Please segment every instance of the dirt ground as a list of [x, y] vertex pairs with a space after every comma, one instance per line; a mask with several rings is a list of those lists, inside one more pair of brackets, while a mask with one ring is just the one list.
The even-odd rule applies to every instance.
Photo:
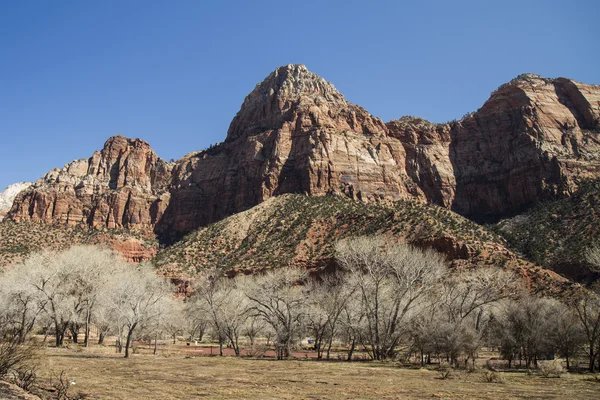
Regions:
[[566, 398], [573, 399], [600, 399], [600, 382], [586, 374], [567, 374], [559, 378], [545, 378], [520, 372], [501, 372], [503, 383], [486, 383], [483, 371], [470, 372], [462, 371], [447, 379], [441, 379], [439, 372], [425, 369], [412, 369], [400, 367], [393, 363], [369, 362], [319, 361], [308, 359], [278, 361], [271, 359], [258, 359], [182, 354], [180, 349], [160, 350], [157, 356], [152, 355], [149, 349], [138, 351], [128, 360], [114, 353], [112, 348], [93, 347], [64, 349], [48, 348], [39, 368], [40, 382], [46, 382], [64, 370], [71, 384], [70, 395], [85, 394], [87, 399], [192, 399], [199, 398], [222, 399], [420, 399], [424, 398], [461, 399], [515, 399], [519, 398], [538, 399]]

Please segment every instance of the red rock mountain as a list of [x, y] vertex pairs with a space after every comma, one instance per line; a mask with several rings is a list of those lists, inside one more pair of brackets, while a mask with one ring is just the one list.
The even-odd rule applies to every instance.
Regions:
[[111, 228], [119, 227], [151, 229], [164, 236], [179, 235], [255, 205], [282, 193], [303, 193], [309, 195], [342, 194], [365, 201], [384, 201], [410, 198], [438, 204], [475, 219], [493, 218], [513, 214], [544, 198], [572, 193], [581, 178], [600, 177], [600, 86], [586, 85], [565, 78], [547, 79], [531, 74], [523, 75], [500, 87], [478, 111], [458, 121], [445, 124], [434, 124], [418, 118], [405, 117], [386, 124], [360, 107], [350, 103], [329, 83], [300, 65], [288, 65], [275, 70], [247, 96], [231, 124], [225, 141], [206, 150], [191, 153], [175, 163], [167, 163], [156, 156], [147, 143], [122, 137], [109, 138], [102, 150], [90, 158], [73, 162], [62, 169], [52, 171], [18, 196], [9, 215], [13, 220], [28, 219]]
[[150, 229], [160, 220], [169, 200], [169, 187], [172, 175], [173, 164], [165, 162], [158, 157], [146, 142], [138, 139], [128, 139], [119, 135], [108, 139], [102, 150], [93, 154], [90, 158], [73, 161], [61, 169], [52, 170], [16, 197], [9, 216], [16, 221], [26, 219], [47, 222], [61, 222], [70, 225], [86, 225], [96, 228], [135, 228]]

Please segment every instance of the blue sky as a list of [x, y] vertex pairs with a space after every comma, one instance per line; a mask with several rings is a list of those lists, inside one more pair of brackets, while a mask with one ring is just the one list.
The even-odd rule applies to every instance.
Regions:
[[307, 1], [227, 1], [211, 2], [175, 0], [115, 1], [22, 1], [0, 2], [0, 189], [16, 181], [35, 180], [48, 171], [75, 159], [89, 156], [115, 133], [147, 140], [163, 159], [176, 158], [224, 139], [229, 124], [248, 92], [278, 66], [300, 62], [332, 83], [349, 99], [386, 121], [412, 114], [440, 123], [477, 109], [497, 86], [526, 71], [550, 77], [564, 76], [588, 83], [600, 84], [600, 2], [594, 1]]

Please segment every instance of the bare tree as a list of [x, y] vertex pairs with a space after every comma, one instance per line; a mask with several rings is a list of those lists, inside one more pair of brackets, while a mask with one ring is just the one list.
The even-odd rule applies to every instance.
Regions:
[[251, 281], [245, 291], [251, 302], [250, 309], [254, 316], [262, 318], [275, 332], [275, 339], [277, 359], [282, 359], [290, 356], [292, 343], [299, 335], [304, 314], [304, 301], [305, 297], [304, 290], [300, 285], [306, 277], [306, 271], [294, 268], [283, 268], [273, 270], [257, 276]]
[[156, 314], [155, 318], [149, 319], [143, 324], [139, 326], [140, 331], [138, 335], [154, 343], [153, 354], [157, 354], [158, 339], [166, 336], [171, 338], [175, 345], [177, 334], [183, 331], [183, 305], [181, 301], [177, 300], [170, 296], [165, 296], [158, 301], [155, 306]]
[[250, 347], [254, 347], [256, 339], [260, 334], [266, 333], [265, 324], [264, 320], [260, 318], [254, 317], [249, 313], [245, 323], [242, 329], [242, 334], [246, 336], [249, 340]]
[[549, 333], [551, 342], [559, 355], [565, 358], [567, 370], [571, 367], [570, 362], [573, 357], [578, 354], [579, 350], [585, 342], [586, 338], [578, 319], [576, 312], [565, 304], [557, 303], [551, 316], [550, 326], [553, 327]]
[[75, 317], [74, 313], [71, 282], [68, 270], [65, 269], [63, 264], [60, 259], [60, 253], [49, 251], [45, 251], [40, 253], [34, 254], [19, 265], [15, 267], [22, 275], [36, 294], [38, 305], [48, 316], [54, 325], [55, 343], [57, 347], [62, 346], [65, 333], [71, 320]]
[[243, 283], [244, 277], [238, 277], [228, 282], [219, 288], [219, 295], [222, 299], [218, 317], [220, 318], [220, 326], [223, 332], [229, 341], [234, 351], [236, 356], [240, 356], [240, 349], [239, 338], [245, 326], [246, 322], [249, 317], [249, 300], [244, 292], [245, 285]]
[[27, 335], [32, 331], [45, 304], [38, 301], [37, 292], [24, 279], [19, 268], [14, 268], [3, 275], [0, 279], [0, 336], [8, 337], [20, 344], [24, 343]]
[[338, 242], [336, 249], [337, 258], [341, 267], [352, 274], [357, 292], [360, 297], [365, 326], [363, 337], [372, 357], [379, 360], [393, 356], [400, 342], [402, 334], [406, 332], [404, 324], [406, 318], [419, 301], [442, 276], [446, 270], [445, 261], [441, 255], [431, 250], [420, 250], [406, 244], [394, 242], [382, 237], [360, 237]]
[[556, 300], [525, 295], [517, 301], [512, 300], [504, 302], [495, 320], [496, 326], [495, 332], [499, 342], [502, 356], [509, 361], [509, 366], [514, 359], [524, 360], [527, 369], [533, 365], [537, 367], [539, 359], [544, 356], [554, 355], [554, 349], [550, 340], [550, 333], [553, 329], [551, 319], [557, 304]]
[[589, 362], [589, 371], [594, 372], [596, 368], [596, 360], [600, 355], [600, 285], [596, 284], [591, 290], [584, 289], [572, 302], [573, 306], [575, 310], [586, 337]]
[[87, 246], [74, 246], [64, 251], [45, 251], [34, 254], [5, 274], [0, 281], [3, 285], [8, 285], [2, 296], [9, 309], [13, 310], [13, 317], [20, 314], [20, 321], [13, 320], [19, 340], [23, 341], [25, 336], [33, 327], [40, 316], [48, 317], [54, 326], [55, 342], [56, 346], [61, 346], [67, 329], [71, 330], [75, 343], [80, 326], [85, 326], [85, 344], [89, 342], [89, 327], [98, 295], [103, 289], [115, 268], [123, 263], [114, 252], [102, 248]]
[[114, 251], [107, 249], [90, 246], [74, 246], [59, 254], [59, 261], [68, 275], [72, 312], [73, 316], [70, 325], [75, 344], [77, 341], [77, 335], [80, 325], [84, 326], [84, 344], [87, 348], [89, 344], [90, 326], [93, 313], [98, 300], [99, 293], [103, 291], [110, 278], [124, 262]]
[[172, 289], [164, 279], [158, 276], [152, 267], [145, 264], [123, 266], [117, 273], [113, 274], [102, 296], [115, 318], [114, 322], [119, 333], [119, 342], [123, 343], [123, 336], [126, 336], [125, 351], [125, 357], [129, 357], [129, 352], [136, 329], [141, 325], [147, 324], [159, 317], [163, 311], [160, 306], [163, 299], [172, 295]]
[[436, 341], [436, 350], [444, 352], [450, 362], [458, 366], [458, 358], [464, 354], [466, 364], [470, 358], [475, 363], [476, 354], [480, 346], [487, 321], [495, 304], [504, 299], [515, 297], [523, 292], [522, 282], [511, 272], [492, 267], [452, 273], [443, 281], [440, 289], [435, 294], [435, 298], [431, 297], [432, 302], [431, 307], [436, 315], [435, 322], [431, 326], [435, 334], [432, 338]]
[[223, 287], [227, 285], [221, 282], [227, 279], [217, 268], [211, 268], [203, 271], [197, 278], [194, 283], [194, 293], [187, 306], [188, 314], [195, 315], [195, 318], [204, 319], [209, 322], [214, 336], [218, 337], [219, 347], [219, 355], [223, 356], [223, 346], [226, 336], [222, 324], [221, 313], [225, 297]]
[[345, 313], [356, 288], [348, 284], [346, 277], [343, 273], [339, 272], [332, 275], [324, 275], [318, 280], [314, 280], [307, 286], [308, 296], [307, 302], [308, 307], [306, 320], [306, 324], [315, 338], [315, 348], [317, 351], [317, 357], [321, 359], [324, 351], [326, 351], [326, 358], [330, 359], [331, 350], [333, 345], [333, 341], [335, 337], [341, 336], [339, 332], [343, 325], [342, 321]]

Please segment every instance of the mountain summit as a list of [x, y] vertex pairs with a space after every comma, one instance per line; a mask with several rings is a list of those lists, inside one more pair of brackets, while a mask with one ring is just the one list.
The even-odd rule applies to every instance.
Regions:
[[383, 122], [373, 117], [365, 110], [346, 101], [341, 93], [330, 83], [321, 77], [311, 72], [303, 65], [290, 65], [280, 67], [267, 76], [245, 99], [239, 111], [232, 121], [227, 134], [227, 140], [232, 140], [261, 133], [268, 130], [284, 129], [292, 131], [297, 128], [296, 124], [318, 127], [345, 130], [354, 130], [373, 134], [382, 133], [385, 129]]
[[517, 213], [543, 199], [564, 196], [574, 192], [582, 179], [600, 178], [600, 87], [576, 82], [565, 78], [549, 79], [531, 74], [524, 74], [498, 88], [478, 111], [446, 124], [436, 124], [414, 117], [406, 117], [385, 123], [362, 108], [349, 102], [329, 83], [300, 65], [286, 65], [275, 70], [247, 96], [229, 128], [225, 142], [202, 151], [193, 152], [172, 164], [158, 158], [147, 143], [118, 136], [108, 140], [101, 152], [53, 171], [17, 196], [10, 217], [15, 220], [28, 219], [104, 228], [152, 229], [162, 237], [176, 237], [256, 205], [272, 197], [287, 193], [297, 193], [314, 196], [336, 194], [369, 202], [386, 202], [405, 199], [437, 204], [476, 220], [496, 219]]

